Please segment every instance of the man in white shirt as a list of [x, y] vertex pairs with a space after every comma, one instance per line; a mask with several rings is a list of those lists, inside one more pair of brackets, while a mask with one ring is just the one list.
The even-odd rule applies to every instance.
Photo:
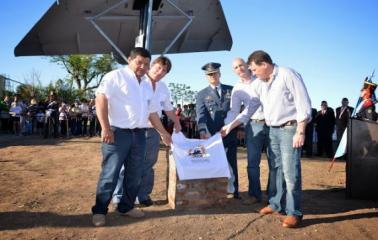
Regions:
[[[157, 103], [157, 112], [160, 118], [163, 110], [172, 121], [174, 123], [174, 127], [177, 132], [181, 131], [181, 127], [179, 119], [175, 114], [174, 109], [171, 103], [171, 95], [168, 88], [164, 82], [160, 81], [170, 70], [172, 65], [170, 60], [164, 56], [160, 56], [153, 61], [150, 69], [147, 74], [147, 78], [153, 92], [153, 97]], [[154, 180], [154, 172], [153, 167], [157, 161], [160, 144], [160, 137], [158, 132], [150, 123], [146, 133], [146, 148], [148, 150], [144, 159], [141, 185], [137, 195], [139, 204], [147, 207], [153, 205], [153, 202], [149, 196], [153, 190]], [[122, 168], [116, 189], [113, 196], [113, 204], [119, 204], [123, 191], [122, 185], [124, 172], [124, 168]]]
[[246, 123], [261, 104], [262, 104], [266, 123], [269, 127], [269, 143], [268, 148], [270, 171], [270, 182], [275, 184], [274, 190], [269, 197], [269, 205], [260, 210], [260, 214], [271, 214], [277, 212], [284, 212], [287, 216], [284, 220], [282, 226], [290, 228], [297, 227], [301, 222], [303, 215], [301, 208], [301, 166], [300, 159], [301, 147], [304, 143], [305, 135], [305, 129], [307, 122], [311, 120], [311, 103], [306, 88], [300, 75], [292, 69], [278, 66], [273, 63], [269, 55], [263, 51], [255, 51], [248, 57], [248, 64], [254, 75], [260, 80], [261, 88], [257, 88], [247, 108], [232, 122], [222, 128], [222, 134], [226, 135], [235, 127], [242, 123]]
[[125, 169], [125, 175], [123, 183], [124, 193], [118, 206], [117, 211], [121, 214], [136, 218], [143, 217], [144, 213], [140, 210], [133, 207], [140, 186], [143, 169], [143, 161], [146, 151], [146, 130], [149, 126], [149, 120], [159, 133], [164, 143], [168, 145], [171, 143], [171, 137], [165, 130], [161, 123], [157, 113], [158, 109], [153, 97], [153, 93], [145, 76], [146, 72], [148, 71], [151, 57], [150, 53], [144, 48], [133, 48], [128, 58], [128, 66], [112, 71], [105, 75], [103, 80], [96, 93], [96, 105], [97, 115], [102, 128], [101, 133], [103, 162], [96, 193], [96, 202], [92, 209], [93, 216], [92, 221], [95, 226], [101, 226], [105, 225], [105, 217], [108, 211], [108, 206], [111, 200], [119, 175], [122, 164]]
[[[268, 128], [265, 123], [262, 107], [260, 106], [247, 123], [244, 129], [245, 131], [247, 147], [247, 157], [248, 161], [247, 170], [249, 183], [248, 190], [248, 198], [242, 200], [244, 204], [252, 204], [261, 201], [260, 165], [262, 149], [268, 145]], [[231, 107], [224, 124], [227, 124], [233, 120], [240, 112], [242, 105], [246, 106], [249, 102], [253, 94], [254, 88], [257, 84], [256, 80], [253, 78], [252, 74], [244, 60], [240, 58], [236, 58], [232, 63], [232, 67], [235, 74], [239, 76], [240, 80], [235, 85], [232, 91], [231, 98]]]

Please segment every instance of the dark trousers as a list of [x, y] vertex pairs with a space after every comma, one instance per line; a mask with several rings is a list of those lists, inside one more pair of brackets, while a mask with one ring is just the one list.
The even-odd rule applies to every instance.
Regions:
[[235, 197], [239, 197], [239, 188], [238, 177], [237, 158], [237, 139], [236, 137], [237, 129], [235, 129], [229, 133], [223, 140], [223, 144], [225, 148], [226, 152], [227, 159], [232, 169], [233, 173], [235, 177], [234, 186], [235, 190], [234, 195]]
[[302, 152], [304, 149], [305, 153], [305, 156], [310, 157], [313, 155], [313, 131], [314, 129], [312, 125], [307, 125], [305, 131], [305, 140], [303, 148], [302, 146]]
[[93, 118], [90, 120], [89, 127], [89, 136], [91, 137], [95, 136], [95, 130], [96, 120], [97, 119]]
[[83, 117], [82, 120], [82, 135], [85, 136], [87, 135], [87, 130], [88, 126], [87, 128], [88, 122], [88, 117]]
[[318, 131], [317, 153], [317, 155], [322, 156], [325, 150], [327, 157], [332, 158], [333, 156], [333, 149], [332, 138], [332, 134], [328, 134], [320, 133]]
[[52, 133], [55, 138], [59, 136], [59, 131], [58, 133], [59, 127], [59, 121], [57, 116], [49, 116], [51, 117], [47, 117], [44, 126], [44, 138], [46, 138], [50, 136]]
[[337, 127], [336, 131], [337, 139], [337, 146], [341, 140], [343, 134], [345, 129], [347, 128], [345, 127]]
[[61, 130], [60, 132], [62, 137], [65, 137], [67, 134], [68, 120], [59, 120], [60, 126], [60, 130]]

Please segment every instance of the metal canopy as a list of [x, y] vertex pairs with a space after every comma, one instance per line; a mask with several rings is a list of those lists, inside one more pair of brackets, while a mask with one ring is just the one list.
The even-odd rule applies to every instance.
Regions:
[[[139, 3], [147, 0], [61, 0], [55, 2], [15, 48], [15, 56], [56, 55], [81, 54], [101, 54], [114, 52], [117, 48], [127, 54], [136, 44], [136, 39], [140, 32], [140, 14]], [[222, 8], [219, 0], [154, 0], [152, 10], [151, 37], [150, 50], [152, 54], [196, 52], [226, 50], [231, 50], [232, 40]]]

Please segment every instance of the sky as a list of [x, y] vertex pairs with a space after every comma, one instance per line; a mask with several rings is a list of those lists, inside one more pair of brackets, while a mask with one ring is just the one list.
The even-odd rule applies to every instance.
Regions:
[[[351, 106], [355, 106], [364, 78], [370, 75], [375, 68], [378, 74], [378, 1], [374, 0], [284, 0], [221, 0], [222, 7], [233, 39], [233, 45], [231, 51], [172, 54], [166, 55], [173, 61], [173, 69], [165, 78], [165, 82], [183, 83], [189, 85], [192, 90], [200, 90], [208, 85], [201, 67], [208, 62], [218, 62], [222, 64], [221, 70], [222, 74], [221, 82], [225, 84], [234, 85], [238, 80], [231, 67], [232, 60], [236, 57], [241, 57], [245, 59], [255, 50], [263, 50], [269, 53], [276, 65], [289, 67], [294, 69], [301, 74], [306, 86], [312, 102], [312, 106], [319, 109], [321, 100], [328, 101], [329, 106], [334, 108], [339, 107], [342, 97], [348, 97]], [[61, 66], [50, 62], [48, 57], [14, 57], [14, 48], [54, 2], [54, 0], [0, 0], [0, 13], [0, 73], [12, 79], [23, 82], [33, 71], [39, 73], [43, 84], [47, 84], [60, 78], [64, 78], [67, 74]], [[377, 76], [372, 81], [378, 82]]]

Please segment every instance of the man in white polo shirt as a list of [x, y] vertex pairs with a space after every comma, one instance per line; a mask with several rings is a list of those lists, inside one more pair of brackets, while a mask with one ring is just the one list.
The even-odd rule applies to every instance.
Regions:
[[262, 105], [266, 123], [269, 127], [269, 144], [268, 148], [269, 154], [270, 183], [275, 184], [274, 188], [274, 192], [270, 193], [269, 200], [269, 205], [260, 210], [260, 214], [271, 214], [277, 212], [285, 213], [287, 216], [284, 220], [282, 226], [289, 228], [297, 227], [301, 222], [303, 215], [301, 207], [301, 201], [302, 185], [300, 156], [305, 137], [305, 129], [307, 122], [311, 120], [311, 102], [302, 78], [300, 74], [289, 68], [277, 66], [273, 62], [268, 53], [260, 50], [252, 53], [248, 59], [248, 64], [252, 72], [259, 80], [261, 87], [255, 90], [246, 110], [241, 113], [234, 121], [222, 128], [222, 134], [226, 135], [235, 127], [242, 123], [246, 123], [261, 104]]
[[[161, 80], [171, 69], [172, 65], [170, 59], [164, 56], [160, 56], [152, 62], [151, 67], [147, 74], [148, 81], [153, 91], [154, 97], [156, 99], [157, 103], [159, 117], [161, 117], [163, 110], [172, 121], [174, 123], [174, 127], [177, 132], [181, 131], [181, 127], [179, 119], [175, 114], [174, 109], [171, 103], [171, 95], [169, 90], [165, 83]], [[153, 167], [157, 161], [160, 145], [160, 139], [159, 134], [155, 128], [150, 124], [149, 128], [147, 128], [146, 138], [146, 145], [148, 150], [144, 159], [143, 168], [142, 181], [137, 195], [139, 204], [146, 207], [153, 205], [153, 201], [151, 200], [150, 195], [153, 189], [154, 181], [154, 171]], [[123, 169], [122, 169], [113, 198], [113, 204], [118, 204], [122, 196], [123, 190], [122, 184], [123, 180]]]
[[101, 226], [105, 225], [105, 216], [108, 211], [108, 206], [111, 200], [119, 175], [122, 164], [125, 169], [125, 175], [123, 183], [124, 192], [118, 205], [117, 210], [120, 214], [138, 218], [144, 216], [144, 213], [138, 209], [134, 208], [134, 204], [140, 185], [143, 168], [143, 161], [146, 151], [146, 128], [149, 127], [149, 120], [159, 133], [164, 143], [168, 145], [172, 142], [169, 134], [162, 125], [158, 116], [156, 102], [153, 97], [153, 93], [145, 76], [146, 72], [148, 71], [151, 57], [150, 53], [144, 48], [133, 48], [128, 58], [128, 66], [117, 70], [112, 71], [105, 75], [103, 81], [97, 90], [96, 95], [96, 105], [97, 115], [102, 128], [101, 134], [103, 159], [102, 168], [98, 182], [96, 194], [96, 202], [92, 209], [93, 216], [92, 221], [95, 226]]

